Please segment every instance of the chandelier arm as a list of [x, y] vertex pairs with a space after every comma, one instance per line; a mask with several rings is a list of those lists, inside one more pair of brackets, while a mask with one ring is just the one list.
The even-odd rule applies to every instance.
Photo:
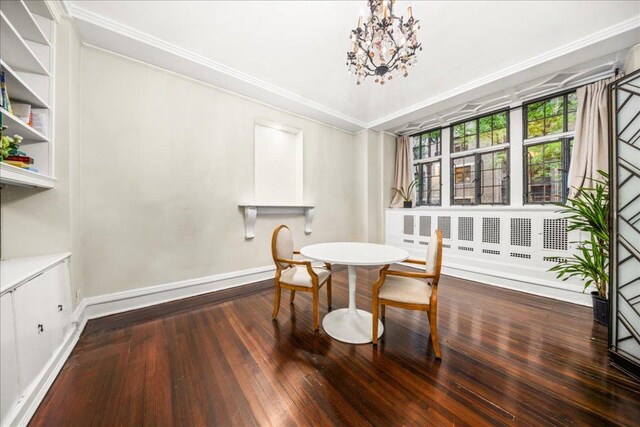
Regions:
[[368, 62], [370, 62], [373, 69], [370, 69], [368, 66], [367, 68], [364, 62], [363, 64], [364, 66], [371, 71], [375, 71], [375, 68], [377, 68], [376, 64], [373, 61], [373, 60], [369, 54], [368, 49], [365, 49], [362, 45], [363, 42], [366, 42], [366, 40], [358, 38], [358, 45], [363, 51], [367, 53], [366, 57], [367, 57]]

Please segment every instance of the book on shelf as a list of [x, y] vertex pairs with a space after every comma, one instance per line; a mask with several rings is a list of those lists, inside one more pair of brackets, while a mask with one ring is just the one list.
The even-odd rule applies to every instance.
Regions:
[[32, 121], [31, 126], [39, 132], [44, 135], [48, 135], [48, 109], [31, 109], [31, 115]]
[[4, 159], [4, 163], [21, 168], [29, 168], [29, 165], [30, 164], [19, 161], [7, 160], [9, 159], [5, 160]]
[[34, 162], [33, 158], [26, 156], [10, 155], [6, 157], [6, 160], [21, 162], [28, 164], [33, 164]]
[[0, 71], [0, 107], [6, 110], [13, 115], [13, 109], [9, 97], [6, 84], [5, 73]]
[[18, 103], [14, 102], [12, 105], [13, 110], [13, 114], [20, 120], [26, 124], [30, 126], [31, 112], [31, 105], [24, 103]]

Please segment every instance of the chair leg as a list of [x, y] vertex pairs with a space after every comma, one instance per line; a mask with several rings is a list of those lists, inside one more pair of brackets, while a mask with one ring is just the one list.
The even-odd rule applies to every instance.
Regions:
[[272, 317], [272, 319], [276, 319], [279, 311], [281, 295], [281, 290], [280, 285], [276, 280], [275, 287], [275, 292], [274, 307]]
[[313, 291], [313, 325], [314, 331], [318, 331], [319, 329], [319, 292], [317, 288], [316, 287]]
[[441, 353], [440, 349], [437, 328], [437, 309], [434, 307], [428, 311], [429, 314], [430, 332], [432, 344], [433, 344], [436, 359], [441, 359]]
[[330, 275], [327, 281], [327, 304], [329, 309], [331, 308], [332, 302], [332, 286], [331, 277]]
[[290, 304], [293, 304], [294, 303], [295, 295], [295, 290], [291, 290], [290, 295]]
[[372, 342], [375, 346], [376, 345], [378, 340], [378, 310], [379, 304], [377, 296], [374, 296], [373, 300], [372, 309]]
[[385, 305], [383, 304], [381, 304], [380, 313], [381, 313], [381, 317], [384, 318], [385, 318]]

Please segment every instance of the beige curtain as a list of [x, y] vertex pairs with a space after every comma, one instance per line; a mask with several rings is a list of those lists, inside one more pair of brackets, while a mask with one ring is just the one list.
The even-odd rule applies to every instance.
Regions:
[[612, 78], [581, 87], [577, 91], [577, 113], [575, 135], [571, 157], [568, 180], [570, 197], [575, 197], [581, 187], [592, 187], [592, 179], [601, 179], [598, 170], [608, 171], [608, 128], [607, 85], [614, 79]]
[[[410, 137], [406, 136], [397, 137], [396, 158], [394, 180], [393, 187], [398, 188], [402, 187], [406, 190], [414, 179], [413, 168], [413, 157]], [[394, 194], [389, 207], [403, 207], [403, 200], [399, 193], [392, 190]]]

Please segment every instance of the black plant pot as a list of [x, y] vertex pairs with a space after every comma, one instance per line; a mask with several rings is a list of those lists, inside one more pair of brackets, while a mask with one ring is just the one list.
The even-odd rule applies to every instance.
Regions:
[[404, 201], [404, 208], [412, 208], [412, 201]]
[[593, 307], [593, 316], [595, 321], [606, 326], [610, 325], [609, 324], [609, 301], [601, 298], [597, 291], [591, 292]]

